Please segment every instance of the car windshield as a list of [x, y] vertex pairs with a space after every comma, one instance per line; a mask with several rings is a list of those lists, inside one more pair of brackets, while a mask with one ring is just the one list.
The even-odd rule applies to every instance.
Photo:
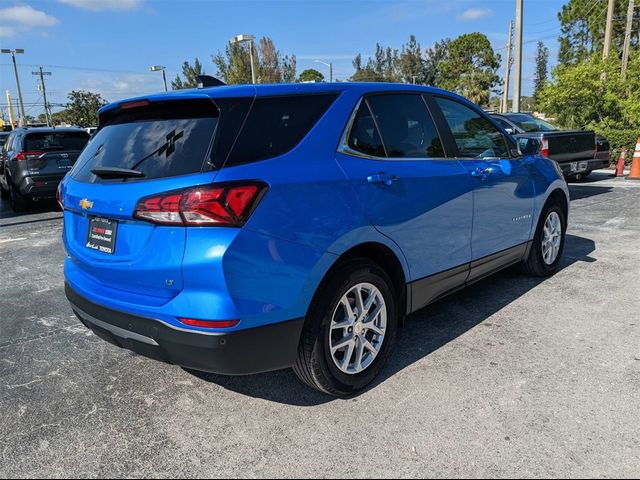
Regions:
[[521, 114], [516, 114], [512, 115], [508, 115], [507, 118], [521, 129], [526, 132], [546, 132], [557, 131], [558, 128], [543, 120], [537, 118], [531, 115]]
[[89, 135], [85, 132], [34, 132], [27, 135], [25, 141], [25, 151], [32, 151], [47, 152], [52, 151], [81, 151], [85, 146], [89, 139]]

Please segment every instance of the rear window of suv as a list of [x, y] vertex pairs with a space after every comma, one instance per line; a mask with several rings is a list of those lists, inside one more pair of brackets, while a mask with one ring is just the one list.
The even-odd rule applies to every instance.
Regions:
[[33, 132], [26, 135], [24, 142], [24, 150], [30, 152], [47, 152], [58, 151], [63, 152], [72, 151], [81, 151], [87, 143], [90, 137], [87, 132]]
[[97, 132], [79, 158], [71, 174], [74, 179], [88, 183], [110, 183], [136, 180], [100, 178], [93, 174], [92, 170], [98, 168], [117, 168], [141, 171], [144, 175], [140, 180], [151, 180], [197, 173], [203, 170], [219, 117], [218, 108], [209, 100], [190, 100], [159, 102], [146, 106], [113, 112], [106, 112], [106, 123]]

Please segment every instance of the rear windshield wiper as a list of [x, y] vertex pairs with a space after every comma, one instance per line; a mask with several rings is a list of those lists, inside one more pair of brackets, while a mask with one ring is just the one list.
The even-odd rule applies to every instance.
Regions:
[[107, 179], [130, 178], [141, 178], [145, 176], [143, 172], [136, 170], [113, 167], [99, 167], [91, 170], [93, 174], [94, 174], [100, 178]]

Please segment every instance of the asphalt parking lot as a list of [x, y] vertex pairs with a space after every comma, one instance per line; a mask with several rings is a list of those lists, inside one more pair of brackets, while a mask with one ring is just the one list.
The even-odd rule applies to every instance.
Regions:
[[584, 182], [570, 184], [572, 199], [569, 233], [562, 271], [548, 280], [531, 279], [511, 269], [473, 286], [414, 315], [399, 335], [396, 351], [378, 382], [364, 394], [351, 400], [335, 400], [305, 389], [290, 371], [246, 377], [199, 376], [119, 350], [94, 336], [75, 319], [63, 295], [61, 214], [52, 203], [28, 215], [15, 216], [5, 201], [0, 204], [0, 477], [42, 477], [149, 476], [352, 477], [480, 476], [519, 477], [638, 477], [640, 473], [640, 182], [613, 178], [601, 170]]

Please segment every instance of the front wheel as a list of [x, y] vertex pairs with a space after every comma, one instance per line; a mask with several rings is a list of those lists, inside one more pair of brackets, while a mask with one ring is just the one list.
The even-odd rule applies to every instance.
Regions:
[[557, 204], [553, 204], [546, 207], [542, 214], [534, 236], [532, 248], [529, 257], [524, 263], [524, 271], [528, 274], [541, 277], [552, 275], [557, 271], [563, 253], [566, 233], [566, 218], [563, 209]]
[[298, 358], [293, 370], [304, 383], [313, 388], [334, 396], [349, 396], [365, 388], [378, 374], [385, 364], [391, 352], [395, 339], [397, 327], [397, 306], [392, 284], [387, 274], [375, 264], [365, 259], [357, 259], [349, 262], [339, 269], [325, 285], [310, 309], [299, 348]]

